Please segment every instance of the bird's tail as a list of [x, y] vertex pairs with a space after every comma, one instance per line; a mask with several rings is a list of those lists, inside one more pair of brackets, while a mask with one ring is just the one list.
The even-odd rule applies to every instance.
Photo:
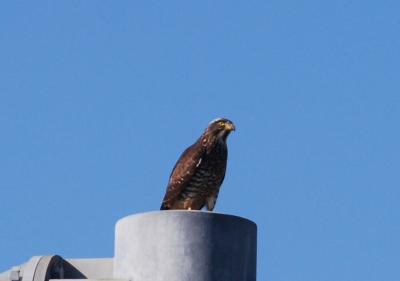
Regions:
[[160, 208], [160, 210], [168, 210], [171, 208], [169, 206], [163, 203]]

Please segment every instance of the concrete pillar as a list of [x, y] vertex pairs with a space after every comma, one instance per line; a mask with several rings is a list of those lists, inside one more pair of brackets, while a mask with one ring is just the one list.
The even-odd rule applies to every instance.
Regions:
[[118, 221], [116, 227], [114, 269], [114, 278], [127, 279], [135, 281], [256, 281], [256, 241], [257, 229], [256, 224], [249, 220], [235, 216], [209, 212], [172, 210], [146, 213], [128, 216]]

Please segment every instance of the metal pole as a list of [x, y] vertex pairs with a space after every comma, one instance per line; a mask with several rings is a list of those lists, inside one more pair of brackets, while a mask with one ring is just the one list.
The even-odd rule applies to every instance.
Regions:
[[172, 210], [139, 214], [126, 217], [118, 221], [116, 227], [114, 267], [114, 278], [129, 279], [133, 281], [240, 281], [256, 281], [256, 251], [257, 229], [256, 224], [249, 220], [240, 217], [209, 212]]

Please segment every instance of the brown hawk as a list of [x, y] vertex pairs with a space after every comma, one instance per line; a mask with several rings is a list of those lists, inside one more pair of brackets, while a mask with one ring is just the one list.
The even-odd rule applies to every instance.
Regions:
[[225, 175], [228, 154], [226, 141], [228, 136], [231, 131], [235, 130], [235, 126], [230, 120], [223, 118], [218, 118], [210, 122], [208, 126], [196, 142], [184, 151], [173, 168], [167, 187], [166, 193], [162, 202], [160, 210], [177, 209], [200, 210], [206, 205], [208, 212], [213, 210], [217, 199], [219, 190]]

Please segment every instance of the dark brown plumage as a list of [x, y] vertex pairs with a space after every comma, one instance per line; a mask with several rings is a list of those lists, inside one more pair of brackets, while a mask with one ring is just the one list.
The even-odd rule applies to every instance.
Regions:
[[210, 122], [206, 129], [196, 142], [185, 150], [179, 158], [172, 171], [164, 198], [160, 210], [178, 209], [200, 210], [206, 205], [208, 211], [213, 211], [218, 195], [219, 189], [223, 181], [225, 174], [228, 153], [226, 140], [230, 132], [236, 128], [230, 120], [223, 118], [219, 118]]

